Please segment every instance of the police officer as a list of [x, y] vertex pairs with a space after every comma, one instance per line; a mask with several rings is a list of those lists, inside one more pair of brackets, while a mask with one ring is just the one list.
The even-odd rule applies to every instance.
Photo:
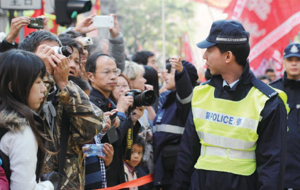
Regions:
[[282, 189], [285, 164], [285, 159], [287, 123], [287, 110], [285, 106], [286, 96], [284, 92], [277, 92], [256, 78], [250, 70], [247, 59], [250, 50], [249, 43], [249, 35], [239, 22], [231, 20], [220, 20], [213, 23], [208, 38], [196, 45], [200, 48], [207, 48], [203, 56], [210, 71], [213, 76], [211, 80], [193, 89], [192, 110], [188, 118], [180, 146], [174, 176], [172, 189], [229, 189], [233, 190]]
[[290, 110], [288, 117], [288, 123], [287, 144], [287, 150], [286, 167], [284, 181], [284, 188], [289, 189], [300, 189], [300, 127], [300, 111], [299, 113], [300, 105], [300, 68], [300, 43], [291, 43], [285, 48], [284, 53], [284, 65], [285, 71], [283, 77], [270, 84], [270, 85], [283, 91], [287, 94], [288, 98], [288, 103]]

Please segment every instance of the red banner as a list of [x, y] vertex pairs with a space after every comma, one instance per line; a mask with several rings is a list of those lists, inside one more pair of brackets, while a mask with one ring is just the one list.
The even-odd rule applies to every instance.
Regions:
[[276, 69], [279, 73], [282, 69], [283, 50], [294, 38], [300, 30], [300, 11], [299, 0], [232, 0], [232, 2], [225, 11], [229, 15], [228, 18], [240, 21], [248, 32], [250, 32], [250, 43], [251, 49], [249, 57], [251, 67], [256, 73], [258, 75], [264, 74], [265, 69], [270, 67]]
[[185, 60], [191, 63], [195, 64], [193, 58], [193, 54], [190, 44], [189, 38], [186, 32], [184, 34], [183, 44], [183, 48], [184, 60]]

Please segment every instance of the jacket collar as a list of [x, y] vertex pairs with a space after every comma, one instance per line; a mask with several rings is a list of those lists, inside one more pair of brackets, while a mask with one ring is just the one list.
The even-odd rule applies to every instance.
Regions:
[[300, 81], [297, 81], [292, 79], [288, 79], [287, 77], [287, 73], [285, 72], [284, 72], [284, 77], [283, 75], [282, 79], [284, 86], [287, 86], [300, 87]]
[[[92, 88], [92, 90], [90, 94], [90, 97], [94, 99], [95, 100], [100, 103], [101, 101], [101, 105], [102, 109], [103, 107], [108, 108], [108, 110], [110, 110], [115, 109], [116, 106], [115, 105], [110, 99], [105, 97], [100, 91], [94, 88]], [[103, 111], [107, 111], [107, 110], [103, 110]]]
[[[243, 72], [240, 78], [239, 77], [239, 81], [235, 84], [231, 90], [231, 91], [235, 91], [238, 85], [241, 84], [246, 85], [250, 83], [251, 83], [252, 80], [254, 75], [252, 71], [251, 71], [249, 66], [249, 62], [247, 59], [247, 62], [243, 70]], [[211, 85], [218, 89], [222, 89], [223, 87], [223, 77], [222, 79], [221, 75], [214, 75], [209, 83]]]

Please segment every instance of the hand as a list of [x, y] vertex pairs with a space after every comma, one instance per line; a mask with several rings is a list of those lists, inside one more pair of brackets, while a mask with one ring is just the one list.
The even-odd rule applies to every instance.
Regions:
[[116, 128], [118, 128], [120, 125], [120, 120], [118, 116], [117, 115], [113, 122], [113, 126]]
[[52, 68], [54, 69], [53, 73], [53, 77], [56, 83], [61, 90], [62, 90], [66, 87], [68, 83], [69, 67], [70, 62], [68, 58], [61, 54], [60, 54], [54, 53], [56, 54], [51, 54], [51, 56], [52, 60], [56, 63], [54, 67]]
[[88, 33], [97, 29], [93, 24], [93, 17], [96, 15], [91, 15], [85, 18], [80, 22], [77, 24], [73, 30], [80, 33], [80, 34], [84, 34]]
[[29, 17], [21, 16], [22, 17], [17, 17], [12, 19], [11, 23], [11, 27], [9, 32], [6, 38], [6, 41], [10, 43], [13, 43], [18, 36], [20, 31], [22, 27], [26, 26], [31, 23], [30, 22], [30, 21]]
[[41, 58], [45, 65], [47, 71], [50, 75], [54, 75], [53, 74], [54, 69], [53, 69], [56, 65], [51, 56], [53, 54], [54, 56], [55, 52], [50, 46], [44, 44], [39, 46], [38, 46], [37, 50], [34, 52], [37, 56]]
[[[109, 112], [107, 113], [109, 113], [109, 117], [113, 126], [116, 128], [118, 128], [120, 124], [120, 120], [118, 116], [117, 117], [116, 115], [118, 111], [117, 109], [114, 109]], [[113, 118], [110, 118], [114, 115], [116, 116]]]
[[[82, 147], [82, 150], [83, 152], [88, 150], [88, 148], [86, 147]], [[83, 156], [84, 160], [87, 156], [87, 153], [84, 153]]]
[[153, 90], [153, 85], [147, 84], [145, 84], [145, 90]]
[[118, 37], [120, 32], [118, 20], [117, 22], [117, 16], [114, 14], [110, 14], [110, 16], [113, 16], [114, 20], [114, 27], [110, 28], [109, 29], [110, 35], [113, 39], [114, 38]]
[[134, 100], [132, 96], [128, 96], [122, 95], [119, 98], [119, 99], [117, 103], [117, 108], [119, 111], [120, 112], [125, 113], [131, 105], [132, 107], [133, 105]]
[[105, 122], [105, 126], [102, 131], [103, 132], [105, 133], [109, 128], [110, 130], [111, 125], [111, 121], [109, 117], [110, 116], [110, 112], [105, 112], [103, 113], [104, 117], [104, 121], [102, 122]]
[[145, 107], [143, 106], [139, 107], [135, 107], [137, 108], [133, 110], [130, 115], [131, 115], [131, 119], [134, 125], [135, 125], [139, 118], [142, 117], [143, 113], [144, 114]]
[[38, 18], [42, 18], [43, 20], [44, 25], [44, 29], [43, 30], [50, 32], [50, 28], [48, 26], [48, 22], [49, 18], [43, 15], [36, 17]]
[[173, 57], [170, 59], [170, 63], [172, 67], [172, 69], [174, 69], [179, 73], [181, 73], [183, 70], [183, 66], [181, 60], [181, 58], [177, 58]]
[[106, 142], [103, 146], [103, 151], [105, 154], [105, 156], [97, 156], [102, 159], [103, 159], [103, 160], [105, 164], [105, 166], [109, 166], [111, 163], [113, 159], [114, 151], [113, 146], [111, 144], [107, 143]]

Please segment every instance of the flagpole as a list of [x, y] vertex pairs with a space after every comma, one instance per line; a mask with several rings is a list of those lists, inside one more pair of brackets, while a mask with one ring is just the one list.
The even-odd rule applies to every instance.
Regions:
[[163, 48], [163, 54], [162, 59], [163, 57], [162, 66], [164, 70], [166, 67], [165, 61], [166, 59], [165, 41], [165, 2], [166, 1], [162, 0], [162, 32]]

